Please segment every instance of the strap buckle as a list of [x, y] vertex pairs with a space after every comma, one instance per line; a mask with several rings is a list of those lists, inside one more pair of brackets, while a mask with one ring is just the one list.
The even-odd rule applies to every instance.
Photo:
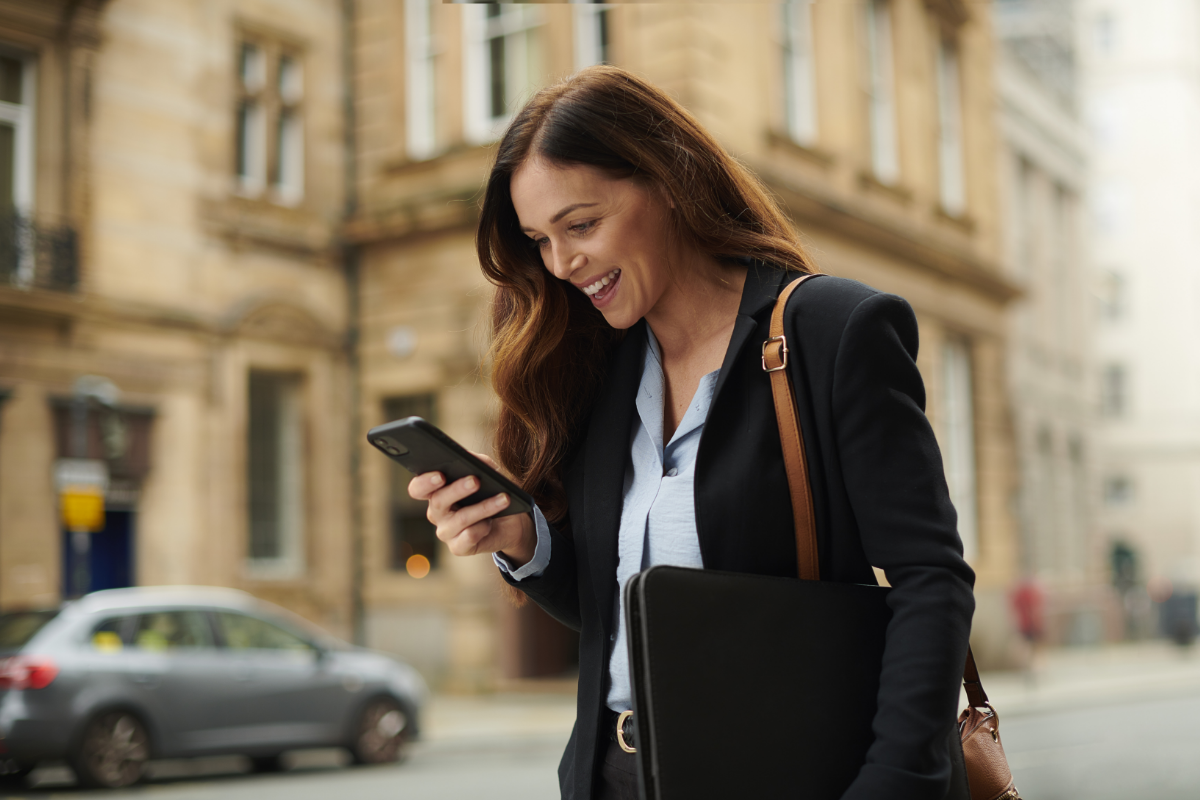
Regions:
[[621, 748], [624, 752], [632, 754], [637, 752], [635, 747], [629, 745], [626, 741], [624, 728], [626, 721], [632, 717], [633, 711], [627, 710], [622, 712], [618, 717], [616, 725], [616, 732], [618, 743]]
[[[786, 342], [786, 336], [781, 335], [776, 337], [772, 337], [763, 342], [762, 347], [762, 366], [764, 371], [769, 373], [782, 370], [787, 367], [788, 359], [788, 350]], [[780, 362], [779, 366], [773, 367], [768, 367], [767, 358], [767, 347], [777, 341], [780, 345], [777, 355]]]

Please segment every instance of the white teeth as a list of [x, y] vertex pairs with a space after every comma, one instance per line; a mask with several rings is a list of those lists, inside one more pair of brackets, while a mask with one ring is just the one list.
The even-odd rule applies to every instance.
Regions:
[[607, 275], [590, 285], [583, 287], [582, 290], [589, 296], [594, 295], [606, 286], [615, 281], [617, 277], [620, 273], [620, 269], [615, 269]]

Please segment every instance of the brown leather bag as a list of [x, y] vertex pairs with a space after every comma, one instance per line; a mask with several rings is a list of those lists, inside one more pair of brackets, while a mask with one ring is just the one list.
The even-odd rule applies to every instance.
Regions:
[[[788, 350], [783, 321], [786, 304], [793, 291], [802, 283], [816, 275], [805, 275], [791, 282], [780, 294], [772, 314], [769, 338], [762, 347], [763, 369], [769, 372], [791, 497], [795, 527], [799, 578], [819, 581], [819, 565], [811, 489], [793, 387], [786, 371]], [[971, 800], [1020, 800], [1000, 739], [998, 716], [990, 704], [981, 683], [972, 651], [968, 648], [963, 680], [969, 706], [961, 714], [958, 723]]]

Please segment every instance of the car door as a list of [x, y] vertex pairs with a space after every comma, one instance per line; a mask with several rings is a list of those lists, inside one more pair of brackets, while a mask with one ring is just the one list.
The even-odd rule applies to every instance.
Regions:
[[242, 675], [238, 708], [238, 736], [245, 735], [258, 749], [308, 746], [336, 742], [341, 739], [345, 690], [339, 677], [331, 671], [329, 662], [311, 642], [275, 623], [247, 614], [230, 611], [216, 611], [214, 615], [223, 647]]
[[211, 621], [205, 610], [200, 608], [166, 608], [145, 611], [138, 615], [128, 648], [135, 659], [134, 680], [140, 682], [146, 691], [154, 695], [157, 718], [154, 722], [163, 755], [197, 754], [222, 749], [220, 739], [211, 734], [226, 727], [230, 709], [238, 698], [235, 667], [222, 657], [217, 648]]

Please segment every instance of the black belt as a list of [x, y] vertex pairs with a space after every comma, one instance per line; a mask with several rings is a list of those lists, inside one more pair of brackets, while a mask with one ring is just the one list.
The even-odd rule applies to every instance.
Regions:
[[632, 712], [616, 712], [605, 707], [603, 718], [603, 727], [609, 741], [616, 743], [627, 753], [636, 753], [635, 728]]

